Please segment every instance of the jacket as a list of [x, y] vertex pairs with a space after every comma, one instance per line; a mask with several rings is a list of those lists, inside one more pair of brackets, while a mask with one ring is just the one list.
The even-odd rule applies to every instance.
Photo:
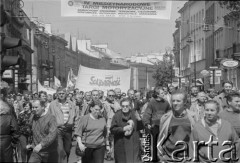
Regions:
[[61, 106], [58, 100], [58, 98], [50, 103], [49, 109], [49, 113], [55, 116], [57, 123], [57, 127], [61, 127], [64, 126], [66, 130], [70, 131], [75, 129], [77, 125], [77, 121], [79, 120], [79, 111], [75, 105], [75, 104], [68, 100], [65, 102], [69, 103], [70, 108], [69, 115], [67, 122], [64, 125], [64, 115], [62, 109], [61, 111]]
[[215, 96], [213, 100], [217, 101], [219, 103], [220, 107], [220, 111], [221, 111], [225, 108], [228, 107], [227, 100], [225, 96], [225, 93], [224, 92], [222, 93], [217, 96]]
[[[163, 143], [168, 134], [169, 127], [171, 120], [173, 116], [173, 111], [171, 111], [167, 113], [162, 116], [160, 121], [159, 130], [158, 143], [157, 147], [158, 149], [158, 155], [160, 158], [165, 157], [164, 151], [162, 147], [162, 143]], [[195, 114], [187, 109], [186, 108], [187, 115], [191, 124], [191, 127], [192, 129], [196, 121]]]
[[[218, 158], [217, 162], [223, 162], [219, 157], [219, 153], [224, 150], [229, 149], [229, 145], [222, 145], [224, 141], [228, 141], [237, 143], [236, 146], [236, 152], [238, 158], [239, 156], [239, 139], [234, 129], [229, 122], [222, 119], [218, 120], [219, 125], [216, 136], [211, 130], [206, 123], [204, 119], [202, 119], [202, 120], [195, 124], [191, 134], [190, 143], [190, 157], [194, 156], [193, 155], [193, 143], [191, 142], [196, 141], [201, 142], [201, 141], [205, 142], [209, 142], [210, 140], [211, 135], [212, 137], [212, 142], [217, 140], [218, 144], [219, 145], [214, 144], [212, 152], [212, 158]], [[198, 150], [199, 161], [202, 162], [211, 163], [211, 162], [208, 158], [208, 151], [207, 146], [201, 146]], [[233, 158], [230, 156], [232, 152], [226, 152], [224, 156], [224, 158]], [[227, 161], [230, 162], [232, 161]]]

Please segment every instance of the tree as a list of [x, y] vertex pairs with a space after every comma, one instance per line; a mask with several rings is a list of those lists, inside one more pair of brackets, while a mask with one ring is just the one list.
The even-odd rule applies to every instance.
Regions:
[[162, 86], [168, 83], [171, 83], [174, 76], [173, 65], [172, 58], [173, 60], [172, 56], [173, 57], [171, 53], [170, 56], [167, 52], [163, 57], [163, 59], [162, 61], [158, 61], [155, 66], [156, 66], [155, 69], [155, 74], [154, 72], [153, 77], [156, 81], [156, 86]]
[[231, 12], [227, 14], [229, 15], [228, 16], [233, 18], [237, 20], [239, 20], [240, 18], [240, 1], [219, 1], [219, 3], [221, 6], [222, 7], [226, 7], [226, 9], [227, 9]]

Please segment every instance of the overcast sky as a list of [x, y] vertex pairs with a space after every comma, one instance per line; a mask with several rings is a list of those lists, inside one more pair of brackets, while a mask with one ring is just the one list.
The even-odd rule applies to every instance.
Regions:
[[179, 17], [178, 10], [184, 5], [185, 1], [173, 1], [172, 3], [171, 20], [149, 19], [140, 19], [118, 18], [105, 18], [83, 17], [61, 17], [61, 0], [41, 0], [24, 0], [24, 10], [29, 17], [33, 16], [46, 23], [50, 23], [52, 26], [52, 30], [56, 32], [63, 33], [70, 32], [74, 36], [80, 39], [91, 39], [93, 44], [107, 43], [110, 49], [124, 56], [129, 56], [138, 53], [144, 53], [157, 52], [164, 51], [165, 47], [173, 47], [173, 39], [172, 35], [175, 30], [175, 20]]

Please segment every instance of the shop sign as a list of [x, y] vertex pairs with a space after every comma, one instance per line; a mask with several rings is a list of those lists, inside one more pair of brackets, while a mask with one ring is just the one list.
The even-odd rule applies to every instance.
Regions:
[[210, 72], [206, 70], [203, 70], [199, 73], [204, 77], [206, 77], [210, 75]]
[[215, 70], [215, 76], [220, 77], [222, 76], [222, 70]]
[[239, 66], [239, 62], [235, 60], [229, 59], [225, 59], [227, 60], [223, 60], [221, 63], [225, 68], [229, 68], [233, 69], [238, 67]]
[[13, 78], [13, 70], [5, 70], [2, 77], [5, 78]]

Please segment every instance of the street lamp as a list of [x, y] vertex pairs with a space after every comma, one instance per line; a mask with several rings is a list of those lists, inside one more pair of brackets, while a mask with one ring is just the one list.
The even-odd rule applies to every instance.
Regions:
[[196, 59], [195, 46], [195, 29], [194, 31], [194, 39], [193, 41], [189, 35], [187, 42], [189, 44], [191, 44], [193, 42], [194, 43], [193, 47], [194, 61], [194, 83], [196, 87]]
[[[179, 54], [180, 49], [178, 49], [179, 47], [176, 48], [174, 45], [172, 52], [173, 51], [174, 56], [177, 52], [178, 57], [179, 55], [178, 59], [179, 73], [178, 71], [179, 75], [178, 77], [179, 79], [179, 89], [181, 86], [181, 61], [180, 52]], [[176, 56], [175, 55], [175, 57], [176, 57]]]
[[172, 72], [173, 66], [172, 62], [173, 60], [173, 56], [171, 52], [172, 52], [171, 48], [169, 47], [168, 47], [164, 50], [166, 50], [165, 56], [168, 57], [169, 57], [171, 66], [170, 65], [171, 69], [171, 86], [173, 82], [173, 76], [172, 78], [173, 74], [173, 70]]

